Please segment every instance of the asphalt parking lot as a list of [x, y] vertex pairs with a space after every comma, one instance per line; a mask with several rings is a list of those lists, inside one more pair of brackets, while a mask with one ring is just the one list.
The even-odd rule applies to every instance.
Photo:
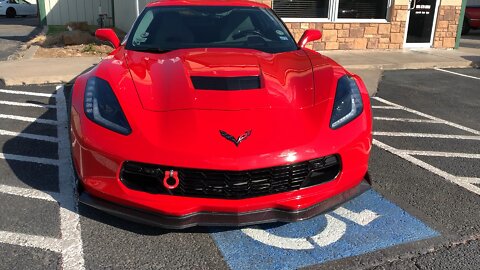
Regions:
[[22, 44], [30, 39], [34, 33], [38, 31], [37, 25], [38, 25], [38, 17], [25, 17], [7, 18], [4, 16], [0, 16], [0, 61], [4, 61], [17, 50]]
[[0, 90], [0, 217], [0, 269], [254, 269], [293, 269], [307, 267], [318, 269], [478, 269], [480, 242], [480, 118], [480, 69], [442, 69], [438, 70], [420, 70], [388, 71], [381, 82], [377, 96], [372, 99], [374, 114], [374, 144], [370, 170], [373, 180], [373, 190], [336, 210], [308, 221], [289, 224], [276, 224], [238, 229], [220, 228], [195, 228], [182, 231], [172, 231], [148, 227], [119, 219], [87, 207], [76, 208], [73, 187], [73, 178], [69, 156], [67, 110], [69, 88], [51, 85], [15, 87]]

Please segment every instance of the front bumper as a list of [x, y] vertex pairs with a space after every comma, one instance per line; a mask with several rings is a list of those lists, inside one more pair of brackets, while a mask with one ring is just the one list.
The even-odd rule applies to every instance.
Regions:
[[197, 212], [186, 215], [180, 216], [163, 215], [158, 213], [116, 204], [90, 195], [86, 192], [81, 193], [79, 199], [81, 203], [103, 211], [119, 217], [143, 224], [162, 227], [170, 229], [182, 229], [195, 226], [228, 226], [235, 227], [266, 223], [281, 222], [292, 222], [306, 220], [333, 209], [346, 202], [355, 198], [370, 189], [370, 180], [367, 174], [364, 180], [356, 186], [328, 199], [307, 208], [294, 211], [273, 208], [247, 212], [230, 213], [228, 212]]

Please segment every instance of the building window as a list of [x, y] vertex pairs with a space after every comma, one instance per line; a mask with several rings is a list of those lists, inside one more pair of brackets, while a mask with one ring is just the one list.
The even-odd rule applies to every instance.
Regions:
[[273, 9], [280, 17], [286, 21], [341, 21], [350, 20], [361, 21], [365, 20], [386, 21], [391, 3], [392, 0], [273, 0]]
[[386, 19], [389, 0], [339, 0], [339, 5], [338, 9], [337, 18], [348, 19]]
[[273, 8], [278, 15], [282, 18], [328, 18], [329, 10], [329, 0], [274, 0], [273, 3]]

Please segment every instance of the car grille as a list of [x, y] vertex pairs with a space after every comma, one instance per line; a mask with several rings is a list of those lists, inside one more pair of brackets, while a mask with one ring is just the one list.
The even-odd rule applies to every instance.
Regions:
[[[231, 199], [242, 199], [268, 195], [297, 190], [303, 188], [317, 185], [334, 180], [340, 172], [340, 158], [336, 155], [290, 165], [243, 171], [226, 171], [195, 169], [179, 168], [132, 162], [125, 162], [121, 171], [121, 180], [128, 188], [153, 194], [165, 194], [177, 196]], [[163, 183], [165, 172], [169, 173], [172, 169], [178, 173], [179, 185], [174, 189], [166, 189]]]

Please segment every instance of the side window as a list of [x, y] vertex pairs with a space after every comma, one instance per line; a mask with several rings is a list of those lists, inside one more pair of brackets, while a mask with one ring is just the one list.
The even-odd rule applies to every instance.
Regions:
[[132, 45], [135, 46], [139, 46], [146, 42], [151, 34], [148, 31], [149, 27], [154, 19], [154, 15], [152, 11], [148, 11], [144, 16], [141, 22], [139, 23], [132, 40]]

